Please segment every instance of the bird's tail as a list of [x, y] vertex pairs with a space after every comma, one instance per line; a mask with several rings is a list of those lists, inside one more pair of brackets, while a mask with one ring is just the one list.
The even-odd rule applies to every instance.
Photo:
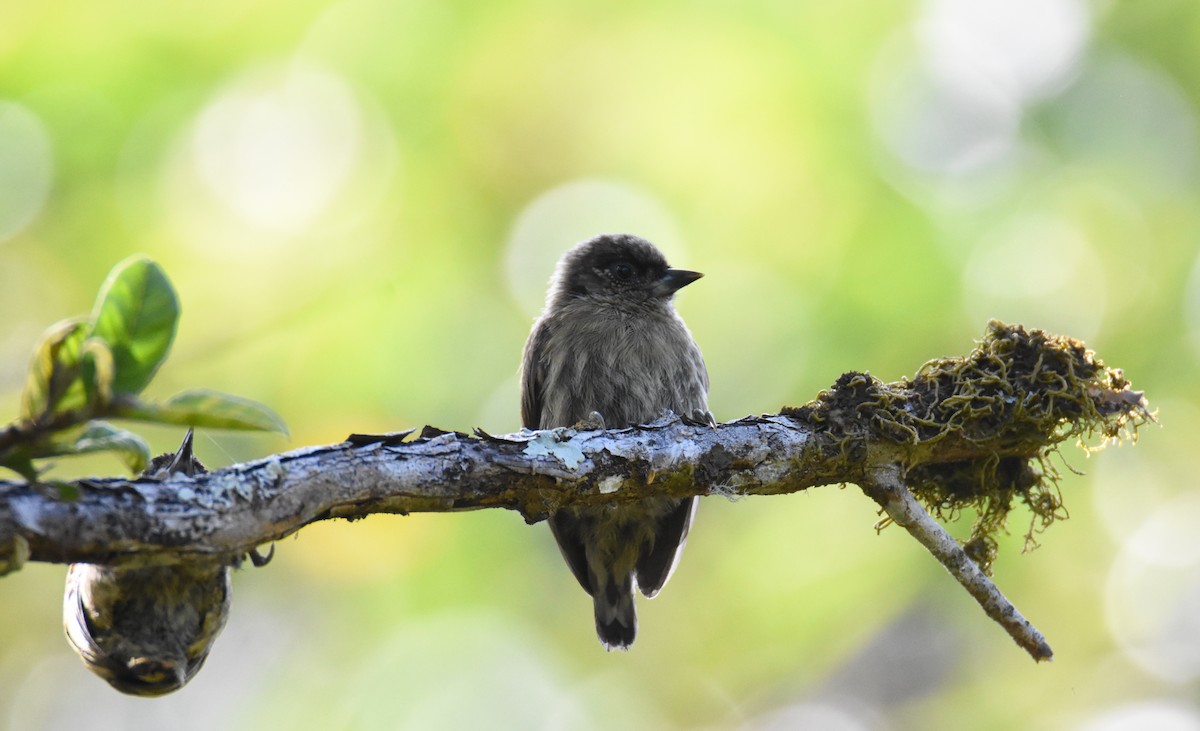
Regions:
[[598, 637], [605, 649], [610, 651], [614, 649], [627, 650], [636, 637], [637, 623], [631, 574], [622, 578], [612, 577], [594, 593], [595, 624]]

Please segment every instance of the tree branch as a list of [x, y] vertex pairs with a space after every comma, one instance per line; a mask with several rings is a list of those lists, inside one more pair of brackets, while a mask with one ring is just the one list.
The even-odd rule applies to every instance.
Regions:
[[496, 507], [517, 510], [530, 524], [565, 506], [629, 502], [648, 495], [781, 494], [831, 482], [853, 481], [859, 472], [826, 464], [813, 431], [782, 415], [741, 419], [715, 428], [668, 417], [651, 424], [616, 430], [581, 431], [558, 429], [501, 436], [473, 436], [429, 428], [419, 437], [404, 442], [409, 435], [352, 435], [345, 443], [301, 449], [191, 477], [176, 474], [164, 479], [95, 479], [36, 485], [0, 482], [0, 545], [11, 544], [14, 535], [26, 540], [32, 561], [124, 564], [177, 561], [190, 555], [237, 555], [288, 535], [313, 522], [333, 518], [359, 518], [374, 513], [446, 512]]
[[[812, 402], [774, 415], [746, 418], [712, 427], [669, 415], [651, 424], [612, 430], [557, 429], [500, 436], [446, 432], [428, 427], [420, 434], [353, 435], [341, 444], [306, 448], [194, 476], [175, 474], [159, 479], [95, 479], [39, 484], [0, 482], [0, 575], [27, 560], [135, 565], [170, 564], [200, 557], [230, 561], [321, 519], [362, 517], [374, 513], [444, 512], [499, 507], [517, 510], [531, 524], [566, 506], [629, 503], [649, 496], [776, 495], [832, 483], [855, 483], [919, 540], [1034, 659], [1050, 659], [1050, 647], [986, 577], [995, 554], [996, 539], [1014, 502], [1023, 502], [1043, 528], [1065, 513], [1046, 457], [1065, 439], [1099, 434], [1106, 440], [1135, 435], [1137, 427], [1153, 418], [1141, 394], [1076, 341], [994, 322], [970, 355], [927, 362], [912, 379], [886, 385], [864, 373], [847, 373]], [[927, 511], [952, 517], [971, 507], [979, 515], [967, 544], [960, 548]]]
[[925, 511], [905, 485], [895, 464], [882, 463], [860, 484], [864, 492], [881, 506], [891, 520], [905, 529], [925, 547], [969, 593], [980, 605], [991, 619], [1002, 626], [1014, 640], [1036, 660], [1052, 660], [1053, 652], [1043, 636], [1015, 607], [948, 533]]

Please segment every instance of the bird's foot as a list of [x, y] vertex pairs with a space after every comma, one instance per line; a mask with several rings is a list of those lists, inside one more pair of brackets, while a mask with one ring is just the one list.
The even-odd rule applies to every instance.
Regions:
[[259, 547], [252, 548], [247, 554], [253, 566], [260, 568], [265, 566], [271, 561], [274, 556], [275, 550], [275, 544], [272, 542], [266, 555], [261, 554]]
[[580, 431], [585, 430], [603, 430], [607, 428], [603, 416], [597, 411], [592, 410], [589, 414], [574, 425], [575, 429]]
[[694, 409], [690, 414], [681, 415], [681, 421], [688, 425], [716, 427], [716, 423], [712, 414], [706, 409]]

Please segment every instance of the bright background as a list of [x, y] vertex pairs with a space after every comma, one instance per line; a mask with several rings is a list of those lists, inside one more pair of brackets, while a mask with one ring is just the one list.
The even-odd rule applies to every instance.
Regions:
[[[1090, 459], [1068, 447], [1062, 487], [1072, 518], [1040, 537], [1041, 550], [1020, 555], [1029, 514], [1018, 509], [996, 567], [996, 581], [1052, 641], [1056, 661], [1035, 666], [910, 538], [894, 528], [876, 536], [874, 505], [853, 488], [828, 487], [789, 497], [704, 502], [679, 571], [660, 599], [640, 602], [641, 634], [630, 654], [605, 654], [593, 636], [590, 603], [561, 562], [547, 530], [505, 512], [380, 518], [315, 526], [282, 543], [271, 566], [237, 573], [233, 617], [203, 671], [187, 688], [161, 701], [124, 698], [84, 670], [60, 632], [62, 566], [32, 565], [0, 581], [0, 726], [16, 729], [706, 728], [711, 729], [1200, 729], [1200, 456], [1200, 262], [1200, 4], [1183, 0], [931, 0], [927, 2], [483, 3], [378, 0], [173, 3], [0, 2], [0, 414], [15, 414], [29, 351], [43, 327], [86, 310], [109, 267], [138, 251], [161, 261], [179, 290], [184, 314], [174, 351], [148, 395], [204, 385], [273, 405], [292, 427], [290, 439], [202, 433], [197, 449], [210, 465], [422, 423], [503, 432], [518, 428], [516, 363], [557, 254], [597, 231], [632, 231], [660, 243], [675, 264], [709, 273], [678, 301], [710, 365], [713, 411], [722, 421], [805, 401], [849, 368], [895, 380], [932, 357], [966, 352], [992, 316], [1079, 337], [1148, 392], [1164, 427]], [[60, 475], [119, 472], [114, 459], [64, 462]], [[143, 429], [160, 452], [174, 447], [180, 430]]]

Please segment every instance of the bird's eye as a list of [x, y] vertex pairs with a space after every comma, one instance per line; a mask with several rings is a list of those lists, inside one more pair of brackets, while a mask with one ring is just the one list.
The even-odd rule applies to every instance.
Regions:
[[617, 262], [610, 266], [610, 272], [614, 278], [620, 281], [627, 281], [633, 277], [634, 271], [633, 267], [628, 262]]

